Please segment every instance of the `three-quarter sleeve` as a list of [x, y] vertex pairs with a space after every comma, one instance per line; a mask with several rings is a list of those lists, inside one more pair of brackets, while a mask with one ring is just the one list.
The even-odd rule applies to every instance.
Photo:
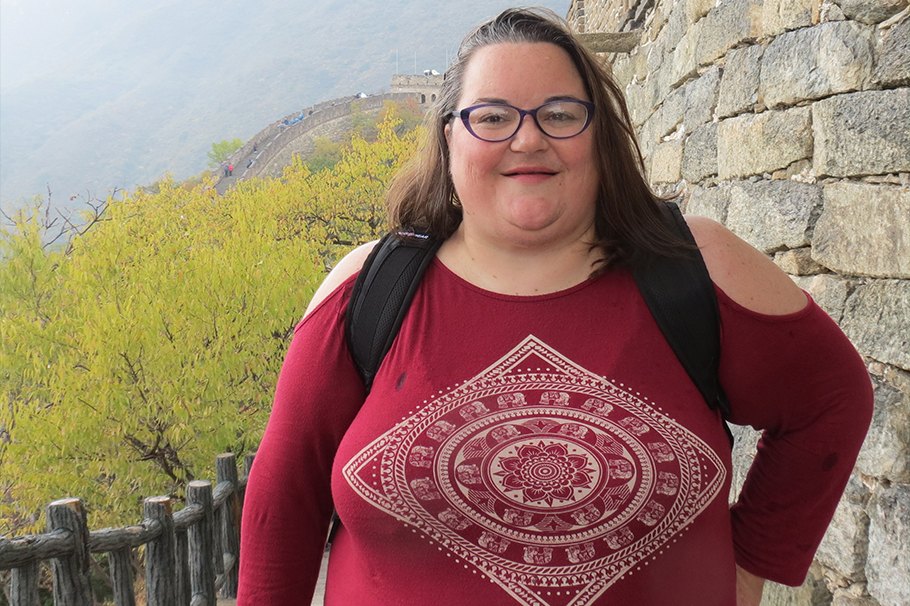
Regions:
[[364, 399], [363, 384], [353, 368], [344, 338], [344, 308], [350, 283], [339, 288], [298, 325], [278, 380], [272, 412], [252, 468], [246, 491], [242, 523], [238, 606], [308, 604], [314, 591], [333, 507], [330, 486], [332, 465], [338, 445]]
[[870, 422], [872, 411], [872, 386], [861, 357], [833, 320], [811, 300], [803, 311], [783, 316], [769, 316], [749, 311], [719, 292], [723, 329], [720, 377], [734, 409], [730, 421], [763, 431], [756, 456], [739, 497], [731, 511], [736, 563], [758, 576], [789, 585], [801, 585], [848, 480]]

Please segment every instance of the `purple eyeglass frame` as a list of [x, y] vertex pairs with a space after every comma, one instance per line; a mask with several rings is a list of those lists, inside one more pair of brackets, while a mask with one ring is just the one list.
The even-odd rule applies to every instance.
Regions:
[[[459, 110], [453, 110], [448, 114], [450, 118], [460, 118], [468, 132], [478, 139], [487, 142], [503, 142], [515, 136], [521, 128], [525, 116], [531, 116], [540, 132], [549, 138], [558, 139], [568, 139], [579, 135], [587, 129], [593, 120], [596, 105], [592, 102], [573, 99], [561, 99], [547, 102], [536, 108], [528, 110], [522, 109], [508, 104], [498, 103], [488, 103], [476, 105]], [[537, 118], [538, 110], [555, 103], [576, 103], [586, 107], [586, 121], [583, 127], [576, 133], [565, 137], [550, 135], [544, 131]], [[516, 110], [519, 114], [519, 120], [514, 132], [508, 136], [501, 139], [492, 140], [483, 138], [477, 135], [470, 126], [469, 115], [473, 111], [484, 107], [506, 107]]]

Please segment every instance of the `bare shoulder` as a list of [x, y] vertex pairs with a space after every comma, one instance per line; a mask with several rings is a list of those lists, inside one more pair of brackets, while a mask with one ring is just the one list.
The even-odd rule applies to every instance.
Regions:
[[335, 266], [317, 290], [310, 302], [303, 317], [305, 317], [346, 280], [361, 269], [366, 259], [378, 241], [373, 241], [360, 246], [349, 253]]
[[696, 216], [685, 216], [686, 220], [703, 256], [710, 275], [715, 284], [735, 301], [746, 308], [756, 312], [771, 315], [782, 315], [799, 311], [807, 305], [807, 297], [784, 272], [762, 253], [713, 220]]

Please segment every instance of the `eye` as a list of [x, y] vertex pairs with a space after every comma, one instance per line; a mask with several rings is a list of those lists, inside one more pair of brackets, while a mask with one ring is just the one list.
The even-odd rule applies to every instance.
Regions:
[[472, 110], [470, 114], [470, 120], [472, 124], [486, 126], [486, 127], [503, 126], [515, 120], [515, 112], [511, 108], [498, 106], [486, 106]]
[[556, 125], [571, 123], [585, 120], [585, 109], [583, 105], [572, 103], [555, 103], [546, 106], [541, 109], [539, 113], [539, 120]]

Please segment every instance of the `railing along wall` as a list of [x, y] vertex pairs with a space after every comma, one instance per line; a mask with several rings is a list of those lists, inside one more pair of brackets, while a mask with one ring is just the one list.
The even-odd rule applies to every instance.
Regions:
[[107, 553], [115, 606], [136, 606], [131, 560], [132, 550], [145, 545], [145, 586], [147, 606], [216, 606], [216, 592], [227, 598], [236, 597], [239, 559], [239, 527], [243, 495], [254, 454], [246, 455], [244, 462], [245, 474], [239, 480], [235, 455], [228, 453], [216, 457], [217, 480], [214, 489], [209, 481], [191, 481], [186, 488], [186, 507], [172, 513], [173, 498], [161, 495], [144, 500], [144, 520], [138, 525], [89, 531], [82, 499], [66, 498], [51, 502], [46, 509], [47, 533], [0, 539], [0, 571], [11, 570], [9, 589], [10, 606], [37, 606], [39, 602], [39, 566], [42, 561], [50, 560], [53, 582], [54, 606], [91, 606], [95, 605], [90, 576], [91, 554]]

